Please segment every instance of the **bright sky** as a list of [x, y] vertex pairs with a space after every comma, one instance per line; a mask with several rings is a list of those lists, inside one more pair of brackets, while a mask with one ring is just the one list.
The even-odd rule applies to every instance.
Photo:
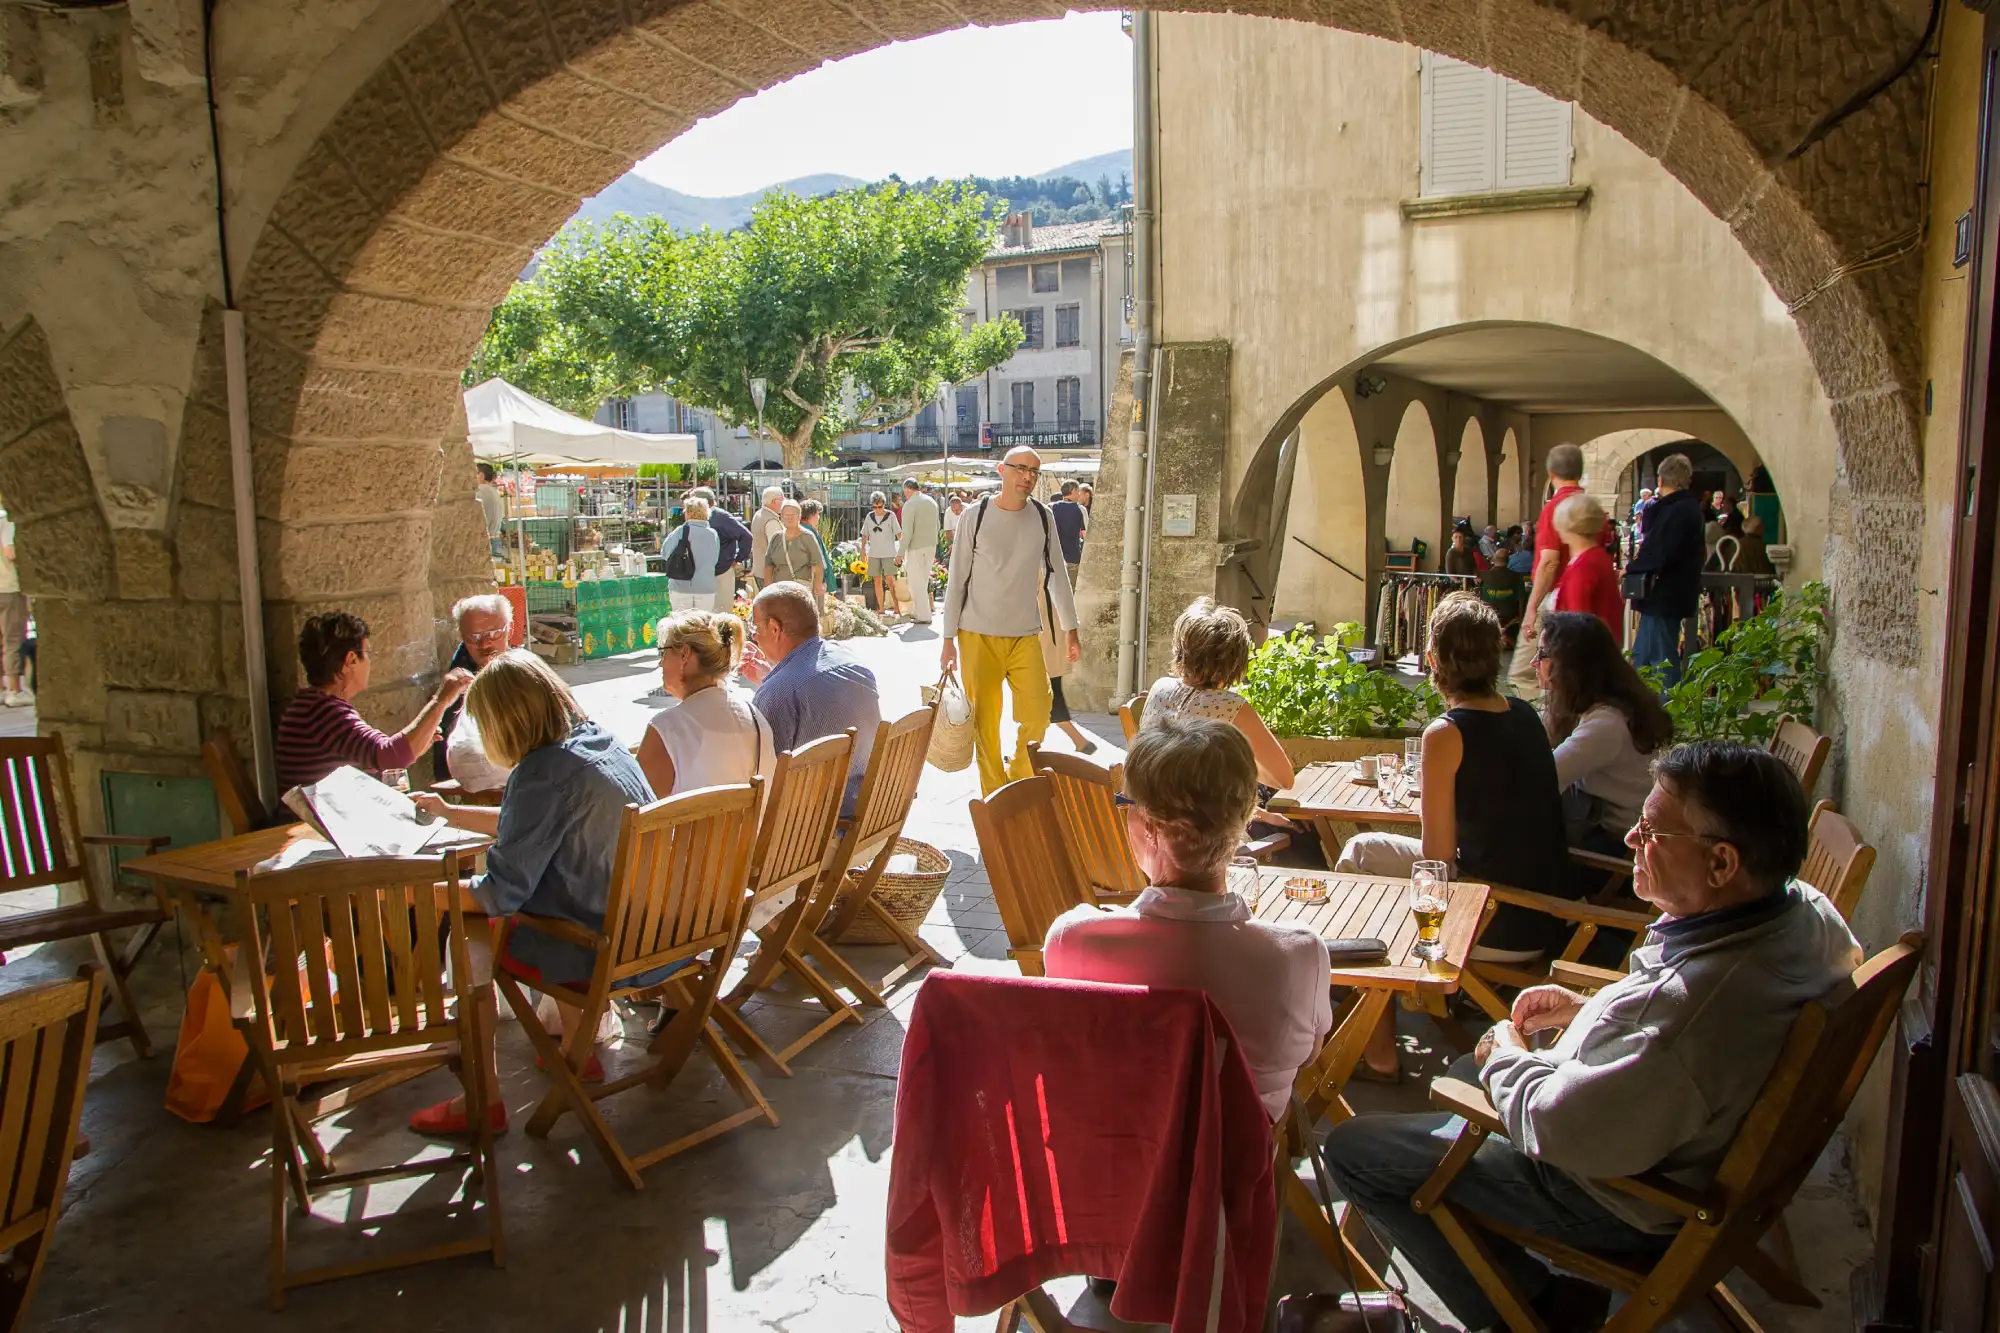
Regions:
[[969, 28], [871, 50], [802, 74], [707, 119], [638, 165], [641, 175], [678, 191], [701, 196], [737, 195], [804, 175], [831, 171], [870, 181], [896, 172], [905, 178], [1030, 175], [1131, 144], [1131, 50], [1114, 11], [994, 28]]

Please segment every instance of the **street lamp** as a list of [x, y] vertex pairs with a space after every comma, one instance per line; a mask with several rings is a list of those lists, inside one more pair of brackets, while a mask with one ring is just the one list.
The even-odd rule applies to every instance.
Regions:
[[938, 421], [942, 456], [941, 463], [945, 473], [945, 482], [948, 488], [952, 479], [948, 461], [951, 455], [951, 437], [946, 428], [946, 406], [954, 386], [948, 379], [940, 382], [936, 395], [938, 407]]
[[763, 377], [755, 377], [750, 382], [750, 393], [757, 412], [757, 431], [759, 442], [759, 454], [760, 470], [768, 470], [768, 460], [766, 456], [763, 415], [769, 381]]

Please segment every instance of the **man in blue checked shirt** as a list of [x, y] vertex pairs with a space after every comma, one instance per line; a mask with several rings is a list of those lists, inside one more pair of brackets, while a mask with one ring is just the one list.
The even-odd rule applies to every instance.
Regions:
[[842, 817], [851, 817], [881, 719], [876, 677], [844, 646], [821, 638], [819, 605], [810, 588], [796, 582], [784, 581], [769, 584], [752, 602], [751, 623], [756, 639], [754, 654], [746, 659], [746, 670], [761, 682], [754, 702], [771, 727], [775, 749], [785, 752], [853, 727], [857, 734], [842, 806]]

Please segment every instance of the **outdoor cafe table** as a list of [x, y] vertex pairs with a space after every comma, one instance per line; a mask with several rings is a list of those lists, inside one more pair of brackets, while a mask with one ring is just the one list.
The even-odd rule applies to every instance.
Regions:
[[1298, 772], [1293, 785], [1269, 798], [1267, 809], [1314, 825], [1330, 863], [1349, 839], [1362, 830], [1383, 830], [1415, 834], [1422, 823], [1418, 797], [1401, 778], [1391, 789], [1358, 780], [1358, 764], [1352, 761], [1311, 764]]
[[[1461, 973], [1487, 903], [1489, 888], [1483, 884], [1452, 881], [1441, 936], [1444, 956], [1433, 962], [1414, 956], [1418, 925], [1409, 905], [1410, 881], [1377, 876], [1268, 867], [1259, 867], [1255, 918], [1268, 923], [1307, 927], [1326, 941], [1375, 937], [1389, 944], [1388, 962], [1374, 965], [1334, 964], [1330, 983], [1352, 990], [1336, 1016], [1332, 1033], [1311, 1068], [1314, 1077], [1299, 1089], [1315, 1119], [1324, 1110], [1339, 1120], [1347, 1115], [1339, 1094], [1361, 1057], [1366, 1042], [1394, 997], [1429, 1014], [1455, 1043], [1466, 1044], [1465, 1034], [1446, 1012], [1447, 999], [1458, 991]], [[1284, 892], [1287, 880], [1307, 879], [1325, 885], [1328, 899], [1319, 905], [1294, 901]]]

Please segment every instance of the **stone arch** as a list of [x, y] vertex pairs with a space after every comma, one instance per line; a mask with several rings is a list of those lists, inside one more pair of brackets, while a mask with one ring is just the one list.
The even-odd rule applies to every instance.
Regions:
[[[330, 598], [377, 597], [412, 643], [418, 621], [479, 578], [483, 557], [463, 462], [456, 377], [525, 257], [591, 194], [699, 118], [828, 59], [958, 26], [966, 12], [912, 9], [900, 0], [710, 3], [706, 0], [456, 0], [363, 81], [300, 161], [252, 248], [239, 292], [251, 325], [252, 419], [258, 442], [259, 512], [274, 644], [303, 609]], [[1469, 59], [1575, 103], [1652, 155], [1729, 225], [1797, 319], [1838, 424], [1847, 530], [1834, 538], [1870, 552], [1848, 572], [1856, 600], [1887, 611], [1914, 578], [1921, 522], [1916, 418], [1909, 394], [1918, 257], [1858, 274], [1845, 266], [1918, 217], [1922, 78], [1905, 78], [1795, 160], [1787, 154], [1822, 114], [1850, 93], [1858, 43], [1890, 52], [1916, 40], [1911, 18], [1895, 0], [1860, 0], [1829, 40], [1781, 42], [1795, 56], [1773, 75], [1753, 55], [1776, 47], [1792, 11], [1772, 1], [1742, 7], [1723, 58], [1700, 54], [1712, 38], [1667, 0], [1636, 3], [1586, 25], [1557, 0], [1467, 0], [1411, 7], [1384, 0], [1260, 0], [1244, 12], [1323, 22]], [[402, 483], [380, 502], [330, 494], [320, 482], [356, 443], [371, 450], [368, 473]], [[1914, 631], [1902, 616], [1857, 616], [1849, 628], [1856, 646], [1901, 663], [1914, 654]], [[1054, 16], [1045, 0], [990, 0], [971, 15], [988, 23]], [[1221, 9], [1197, 0], [1168, 8]]]
[[1298, 431], [1298, 455], [1291, 493], [1285, 550], [1280, 564], [1273, 613], [1278, 619], [1314, 621], [1322, 625], [1363, 620], [1367, 613], [1369, 556], [1366, 469], [1354, 419], [1343, 394], [1327, 394], [1304, 417]]
[[1525, 487], [1523, 453], [1517, 433], [1511, 425], [1504, 431], [1500, 440], [1494, 499], [1494, 522], [1503, 530], [1522, 521], [1522, 498]]
[[1447, 518], [1468, 515], [1476, 531], [1491, 521], [1492, 506], [1489, 486], [1488, 449], [1484, 433], [1477, 418], [1467, 419], [1458, 444], [1459, 458], [1456, 465], [1454, 487]]
[[1429, 550], [1420, 567], [1435, 571], [1442, 555], [1441, 533], [1446, 523], [1439, 481], [1440, 465], [1436, 425], [1427, 405], [1420, 400], [1410, 402], [1395, 428], [1391, 457], [1388, 463], [1382, 517], [1385, 539], [1394, 549], [1408, 549], [1412, 539], [1422, 539]]

